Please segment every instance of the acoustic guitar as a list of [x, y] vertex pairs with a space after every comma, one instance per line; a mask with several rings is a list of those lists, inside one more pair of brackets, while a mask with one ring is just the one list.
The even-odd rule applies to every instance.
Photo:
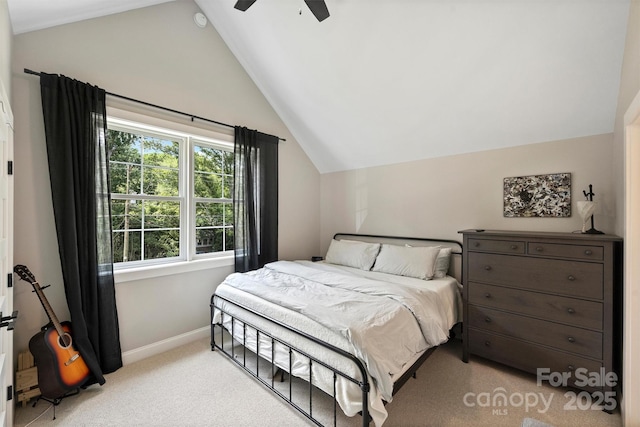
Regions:
[[68, 393], [82, 385], [89, 378], [89, 370], [85, 362], [73, 345], [72, 332], [70, 322], [60, 322], [51, 307], [35, 277], [25, 265], [16, 265], [13, 270], [19, 277], [32, 285], [46, 313], [50, 320], [50, 324], [30, 339], [29, 348], [34, 357], [37, 368], [39, 386], [42, 396], [53, 399], [58, 399], [63, 397]]

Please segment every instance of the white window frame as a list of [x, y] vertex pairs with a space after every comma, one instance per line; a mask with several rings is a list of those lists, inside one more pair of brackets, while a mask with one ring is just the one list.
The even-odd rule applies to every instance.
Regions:
[[[179, 164], [180, 170], [179, 199], [181, 203], [180, 255], [176, 257], [114, 264], [114, 274], [116, 283], [132, 281], [211, 268], [232, 266], [234, 262], [234, 252], [230, 251], [196, 254], [195, 241], [196, 232], [195, 223], [195, 198], [193, 194], [194, 172], [194, 145], [204, 145], [225, 150], [233, 151], [233, 133], [208, 129], [185, 123], [177, 122], [111, 107], [107, 107], [107, 126], [141, 131], [181, 139]], [[139, 195], [132, 195], [131, 198], [140, 199]]]

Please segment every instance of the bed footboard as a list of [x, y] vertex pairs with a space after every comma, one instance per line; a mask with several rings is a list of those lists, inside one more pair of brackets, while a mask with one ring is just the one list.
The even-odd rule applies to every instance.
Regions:
[[[362, 362], [353, 355], [304, 332], [213, 293], [210, 306], [211, 314], [211, 351], [219, 350], [256, 379], [315, 424], [319, 426], [325, 425], [313, 414], [314, 377], [312, 371], [314, 364], [321, 366], [332, 372], [333, 380], [333, 393], [325, 392], [333, 399], [333, 426], [337, 427], [337, 408], [336, 387], [339, 377], [358, 386], [362, 395], [362, 427], [370, 425], [371, 418], [369, 414], [369, 396], [370, 386], [366, 369]], [[362, 379], [358, 379], [323, 361], [303, 350], [265, 331], [253, 324], [225, 310], [220, 302], [238, 307], [276, 325], [325, 348], [353, 364]], [[284, 347], [288, 353], [288, 367], [282, 367], [289, 373], [293, 372], [292, 365], [292, 356], [294, 352], [308, 359], [309, 363], [308, 370], [309, 401], [306, 408], [293, 400], [292, 386], [292, 374], [289, 375], [288, 392], [279, 390], [276, 386], [277, 369], [283, 368], [276, 366], [276, 359], [275, 350], [276, 346]], [[253, 367], [248, 364], [246, 356], [247, 344], [247, 327], [256, 333], [256, 348], [248, 348], [255, 353], [257, 361]], [[269, 380], [260, 376], [260, 356], [270, 364], [270, 376]], [[264, 351], [260, 349], [260, 342], [266, 340], [271, 343], [270, 360], [264, 355]], [[237, 341], [234, 328], [242, 328], [242, 342]], [[242, 345], [242, 354], [237, 354], [234, 342]], [[225, 322], [231, 322], [231, 331], [227, 330], [224, 326]], [[220, 313], [219, 321], [214, 321], [216, 310]], [[323, 393], [319, 389], [315, 393]]]

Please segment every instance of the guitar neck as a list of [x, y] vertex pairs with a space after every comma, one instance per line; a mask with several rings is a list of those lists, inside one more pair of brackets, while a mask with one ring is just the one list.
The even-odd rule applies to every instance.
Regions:
[[42, 289], [37, 281], [33, 281], [32, 284], [37, 295], [46, 313], [50, 320], [53, 324], [59, 336], [64, 336], [64, 331], [58, 319], [48, 301]]

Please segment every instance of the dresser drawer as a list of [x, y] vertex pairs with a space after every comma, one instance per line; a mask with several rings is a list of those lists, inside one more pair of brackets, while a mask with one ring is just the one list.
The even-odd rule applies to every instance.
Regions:
[[511, 311], [552, 321], [591, 329], [602, 330], [603, 326], [603, 303], [575, 299], [566, 297], [550, 295], [471, 282], [465, 286], [465, 292], [468, 292], [468, 303]]
[[602, 333], [566, 325], [550, 322], [470, 304], [468, 308], [468, 327], [476, 328], [514, 337], [571, 352], [600, 359], [602, 355]]
[[468, 253], [468, 280], [493, 284], [497, 284], [567, 295], [599, 299], [603, 299], [603, 264], [593, 263], [493, 254], [475, 253]]
[[[553, 372], [572, 372], [579, 368], [586, 368], [588, 372], [600, 372], [601, 363], [590, 359], [511, 338], [501, 336], [475, 329], [470, 329], [469, 340], [469, 348], [471, 353], [535, 374], [538, 368], [546, 368]], [[573, 373], [567, 382], [573, 386], [576, 379]], [[600, 389], [584, 387], [586, 389], [592, 391]]]
[[583, 260], [602, 261], [604, 257], [604, 248], [600, 246], [568, 245], [570, 244], [559, 244], [540, 242], [529, 242], [527, 245], [527, 253], [533, 255], [538, 255], [554, 257], [569, 258]]
[[471, 251], [491, 252], [502, 253], [508, 253], [525, 254], [526, 245], [525, 242], [521, 241], [491, 240], [479, 239], [469, 239], [468, 246]]

